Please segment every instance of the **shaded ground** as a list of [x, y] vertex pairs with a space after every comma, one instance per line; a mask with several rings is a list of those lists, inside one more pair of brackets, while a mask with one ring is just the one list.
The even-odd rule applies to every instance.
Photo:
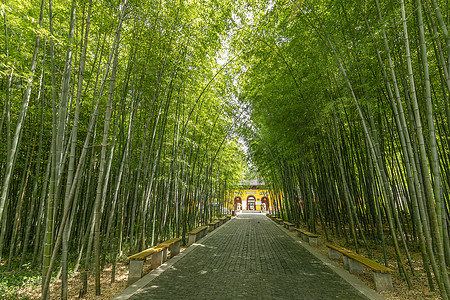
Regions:
[[335, 273], [323, 263], [312, 255], [264, 215], [256, 214], [241, 215], [220, 228], [217, 234], [213, 233], [198, 244], [191, 247], [197, 247], [152, 281], [142, 290], [137, 294], [133, 295], [130, 299], [243, 299], [367, 299], [363, 295]]
[[[405, 282], [402, 280], [397, 272], [393, 274], [394, 287], [394, 291], [380, 293], [387, 299], [393, 300], [396, 299], [402, 300], [411, 299], [441, 299], [438, 292], [430, 292], [423, 269], [420, 252], [412, 251], [415, 249], [410, 249], [412, 257], [415, 258], [414, 265], [416, 276], [411, 278], [414, 286], [414, 290], [409, 290]], [[101, 280], [102, 292], [102, 296], [95, 296], [93, 284], [95, 279], [92, 276], [89, 280], [88, 294], [82, 299], [108, 299], [117, 294], [125, 288], [128, 274], [128, 265], [123, 261], [117, 263], [116, 276], [116, 283], [110, 284], [111, 266], [107, 265], [103, 273]], [[28, 299], [39, 299], [40, 295], [40, 286], [31, 284], [25, 285], [18, 292], [19, 295]], [[78, 295], [81, 288], [81, 281], [78, 273], [69, 279], [69, 299], [78, 299]], [[321, 235], [319, 239], [320, 245], [316, 249], [327, 257], [327, 250], [324, 245], [326, 242], [324, 233], [321, 227], [317, 226], [318, 232]], [[372, 288], [375, 288], [370, 272], [365, 271], [365, 274], [361, 276], [356, 276]], [[60, 291], [60, 282], [52, 282], [52, 288], [51, 299], [59, 299]], [[374, 260], [381, 261], [383, 256], [381, 249], [378, 249], [381, 245], [373, 245], [372, 251]], [[351, 245], [347, 245], [345, 239], [333, 236], [328, 232], [333, 243], [344, 246], [352, 249]], [[396, 270], [395, 258], [393, 248], [388, 246], [388, 251], [390, 267]], [[151, 271], [147, 263], [146, 272]], [[7, 299], [4, 295], [0, 295], [0, 299]], [[266, 280], [263, 279], [262, 286]], [[366, 253], [362, 252], [363, 256]]]

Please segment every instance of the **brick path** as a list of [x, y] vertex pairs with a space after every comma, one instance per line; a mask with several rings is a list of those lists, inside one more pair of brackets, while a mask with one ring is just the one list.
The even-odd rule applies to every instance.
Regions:
[[243, 214], [225, 224], [202, 240], [188, 253], [164, 272], [150, 282], [142, 289], [130, 298], [134, 300], [141, 299], [368, 299], [359, 292], [294, 240], [286, 231], [263, 215], [257, 214]]

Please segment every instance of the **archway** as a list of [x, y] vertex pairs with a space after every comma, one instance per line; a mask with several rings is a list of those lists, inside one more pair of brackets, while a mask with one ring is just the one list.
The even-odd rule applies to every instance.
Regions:
[[256, 199], [253, 195], [249, 195], [247, 198], [247, 210], [256, 210], [256, 204], [255, 206]]
[[268, 198], [264, 196], [264, 197], [261, 198], [261, 208], [262, 206], [261, 210], [270, 210], [269, 207], [269, 200]]
[[242, 199], [238, 196], [239, 197], [235, 197], [234, 200], [234, 210], [236, 211], [242, 209]]

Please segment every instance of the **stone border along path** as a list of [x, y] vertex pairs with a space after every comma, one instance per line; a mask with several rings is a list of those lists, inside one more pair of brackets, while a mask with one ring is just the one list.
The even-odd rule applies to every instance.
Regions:
[[140, 299], [384, 299], [362, 282], [275, 223], [262, 214], [249, 213], [240, 215], [223, 225], [129, 287], [112, 299], [118, 300], [129, 299], [135, 300]]

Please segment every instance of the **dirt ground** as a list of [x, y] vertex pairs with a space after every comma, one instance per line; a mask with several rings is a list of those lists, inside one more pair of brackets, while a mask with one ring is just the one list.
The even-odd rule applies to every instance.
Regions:
[[[114, 283], [111, 283], [111, 273], [112, 269], [110, 264], [106, 266], [101, 275], [101, 296], [95, 296], [94, 281], [94, 276], [90, 276], [88, 280], [88, 293], [82, 298], [78, 297], [82, 288], [81, 273], [76, 273], [71, 277], [69, 278], [68, 289], [68, 299], [109, 299], [126, 288], [126, 285], [128, 273], [128, 265], [124, 262], [118, 262], [116, 265], [116, 279]], [[51, 290], [50, 299], [60, 299], [61, 289], [61, 280], [52, 282], [50, 290]], [[24, 297], [30, 297], [33, 299], [40, 299], [41, 293], [41, 288], [35, 289], [29, 288], [20, 292], [20, 295]]]
[[[385, 298], [391, 300], [430, 299], [442, 299], [438, 292], [429, 289], [421, 258], [421, 254], [410, 250], [412, 258], [416, 258], [413, 262], [415, 276], [412, 276], [410, 269], [408, 271], [414, 289], [408, 289], [407, 283], [401, 278], [398, 272], [393, 247], [388, 247], [388, 259], [390, 268], [395, 270], [393, 277], [394, 290], [379, 293]], [[116, 279], [114, 283], [111, 283], [111, 265], [107, 265], [103, 271], [101, 277], [101, 296], [95, 296], [94, 281], [94, 277], [90, 276], [88, 282], [88, 292], [83, 298], [79, 298], [79, 294], [82, 287], [81, 277], [80, 273], [75, 273], [69, 280], [68, 299], [93, 299], [97, 300], [109, 299], [126, 288], [128, 272], [128, 266], [125, 261], [117, 262], [116, 269]], [[317, 226], [317, 233], [320, 234], [319, 241], [319, 245], [316, 249], [322, 254], [327, 257], [327, 252], [325, 234], [321, 228]], [[27, 288], [20, 292], [21, 296], [28, 297], [34, 299], [40, 299], [40, 289]], [[51, 299], [60, 299], [61, 287], [61, 281], [59, 280], [52, 283], [51, 288]], [[375, 288], [372, 275], [370, 271], [365, 270], [363, 275], [356, 276], [374, 290]], [[353, 250], [351, 246], [346, 244], [345, 239], [332, 236], [328, 233], [332, 244], [340, 245]], [[377, 247], [380, 249], [371, 249], [374, 260], [382, 261], [383, 255], [381, 247]], [[149, 263], [144, 264], [144, 274], [151, 272]], [[364, 247], [361, 247], [361, 254], [365, 255]], [[342, 262], [334, 261], [336, 263], [343, 267]], [[405, 258], [405, 267], [408, 268], [407, 264]], [[181, 251], [185, 250], [182, 247]]]
[[[128, 271], [128, 264], [124, 261], [117, 261], [116, 268], [115, 281], [111, 284], [112, 265], [110, 264], [106, 265], [101, 275], [101, 295], [96, 297], [94, 284], [95, 280], [93, 274], [88, 278], [88, 289], [86, 294], [80, 298], [79, 296], [82, 289], [82, 282], [81, 273], [78, 272], [68, 279], [68, 299], [101, 300], [110, 299], [122, 291], [127, 287]], [[40, 299], [41, 293], [40, 287], [38, 288], [27, 288], [19, 292], [22, 297], [28, 297], [32, 299]], [[50, 299], [60, 299], [61, 289], [61, 280], [57, 280], [52, 283], [50, 289]], [[145, 275], [151, 272], [150, 261], [147, 261], [144, 265], [143, 275]], [[180, 252], [184, 251], [186, 247], [181, 247]]]

